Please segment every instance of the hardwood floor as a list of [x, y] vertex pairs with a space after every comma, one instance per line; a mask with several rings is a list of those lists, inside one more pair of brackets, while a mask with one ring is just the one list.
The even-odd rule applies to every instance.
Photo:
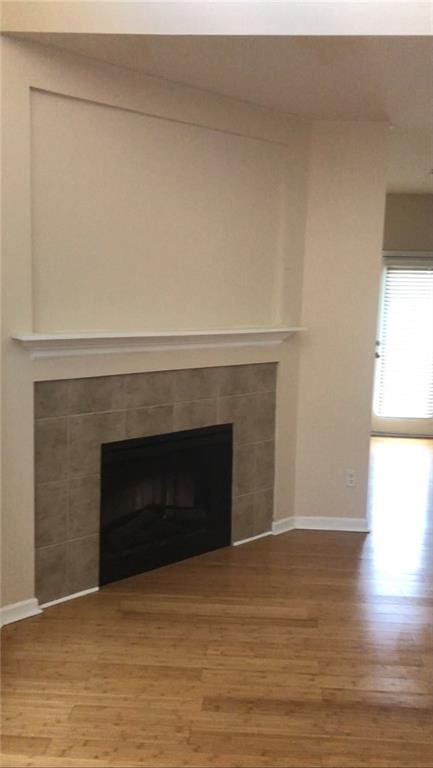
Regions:
[[374, 531], [370, 534], [296, 531], [213, 553], [108, 586], [96, 594], [47, 609], [43, 615], [5, 627], [3, 639], [3, 766], [77, 767], [108, 766], [274, 767], [428, 768], [432, 767], [432, 604], [433, 441], [374, 440], [372, 453], [371, 513]]

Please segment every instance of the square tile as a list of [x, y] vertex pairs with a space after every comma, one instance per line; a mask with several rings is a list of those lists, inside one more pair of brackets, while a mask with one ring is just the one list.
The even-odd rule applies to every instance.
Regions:
[[251, 366], [247, 365], [241, 365], [237, 366], [226, 366], [221, 368], [220, 379], [220, 387], [219, 391], [221, 396], [240, 394], [246, 394], [251, 392], [251, 377], [250, 370]]
[[57, 544], [66, 541], [67, 537], [68, 495], [67, 481], [53, 482], [37, 486], [35, 497], [35, 544], [37, 548]]
[[276, 381], [277, 365], [274, 363], [268, 363], [266, 364], [257, 364], [248, 366], [249, 370], [249, 377], [251, 392], [275, 391], [276, 387]]
[[36, 549], [35, 556], [35, 586], [36, 596], [41, 604], [64, 597], [69, 594], [68, 585], [66, 575], [66, 543], [62, 544]]
[[69, 482], [69, 502], [68, 525], [68, 539], [76, 538], [98, 533], [100, 526], [100, 478], [97, 474], [92, 476], [72, 479]]
[[34, 410], [36, 419], [66, 415], [68, 412], [70, 380], [58, 380], [54, 381], [36, 382], [34, 386]]
[[275, 393], [261, 393], [259, 394], [230, 396], [219, 399], [219, 423], [234, 423], [234, 443], [238, 444], [263, 441], [273, 439], [275, 428]]
[[36, 482], [40, 483], [60, 480], [66, 477], [68, 464], [67, 445], [67, 417], [60, 417], [58, 418], [49, 418], [35, 421], [35, 470]]
[[273, 490], [269, 488], [269, 490], [258, 492], [254, 495], [254, 533], [251, 535], [257, 535], [271, 530], [273, 517]]
[[72, 414], [91, 413], [120, 410], [124, 408], [124, 394], [125, 376], [104, 376], [102, 377], [96, 377], [71, 380], [70, 384], [68, 413]]
[[250, 445], [238, 446], [233, 449], [233, 481], [232, 485], [233, 491], [233, 496], [239, 496], [254, 491], [256, 486], [255, 467], [255, 444]]
[[173, 431], [174, 406], [170, 405], [164, 406], [156, 406], [144, 408], [128, 410], [126, 413], [126, 438], [135, 438], [168, 433]]
[[203, 368], [201, 369], [195, 369], [179, 371], [175, 372], [175, 401], [191, 401], [201, 399], [211, 398], [217, 396], [219, 391], [220, 376], [221, 368]]
[[96, 474], [100, 474], [101, 456], [101, 444], [121, 440], [125, 438], [125, 412], [112, 412], [114, 413], [93, 414], [68, 417], [69, 430], [68, 463], [69, 476]]
[[254, 405], [253, 396], [245, 395], [236, 395], [234, 396], [229, 396], [219, 399], [218, 406], [218, 421], [223, 424], [226, 423], [233, 423], [234, 427], [233, 432], [233, 438], [234, 444], [245, 443], [254, 441], [254, 433], [251, 427], [250, 409]]
[[254, 494], [248, 494], [232, 499], [232, 541], [234, 542], [249, 538], [254, 535], [255, 525], [255, 516]]
[[68, 595], [98, 586], [99, 580], [99, 536], [95, 535], [68, 542], [66, 546], [67, 575]]
[[253, 413], [254, 421], [254, 434], [257, 441], [263, 441], [274, 440], [275, 436], [275, 405], [276, 397], [275, 392], [264, 392], [255, 396]]
[[275, 461], [274, 457], [275, 451], [275, 445], [273, 440], [272, 440], [261, 443], [257, 443], [255, 446], [255, 489], [262, 489], [273, 488], [274, 482], [274, 469]]
[[204, 399], [191, 402], [175, 404], [174, 411], [174, 430], [182, 430], [198, 428], [216, 424], [217, 420], [217, 399]]
[[125, 407], [129, 409], [162, 404], [171, 404], [174, 400], [174, 372], [170, 371], [151, 372], [140, 374], [132, 374], [125, 377]]

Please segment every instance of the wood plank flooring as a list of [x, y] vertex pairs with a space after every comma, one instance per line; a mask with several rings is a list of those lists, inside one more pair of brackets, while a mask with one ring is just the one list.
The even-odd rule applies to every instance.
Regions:
[[430, 768], [432, 764], [432, 585], [433, 441], [374, 440], [372, 453], [371, 502], [372, 534], [296, 531], [213, 553], [108, 586], [95, 594], [48, 609], [40, 616], [5, 627], [3, 634], [3, 766], [37, 766], [41, 768], [166, 767], [321, 768]]

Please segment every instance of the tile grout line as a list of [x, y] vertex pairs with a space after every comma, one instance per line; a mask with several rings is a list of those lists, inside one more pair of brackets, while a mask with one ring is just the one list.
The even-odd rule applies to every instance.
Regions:
[[40, 546], [34, 548], [39, 551], [41, 550], [50, 549], [59, 546], [63, 546], [69, 543], [78, 541], [82, 541], [99, 535], [99, 531], [95, 531], [97, 532], [87, 534], [82, 536], [77, 536], [64, 540], [54, 543]]
[[66, 413], [59, 414], [52, 416], [35, 417], [35, 422], [51, 421], [55, 419], [85, 417], [115, 413], [122, 413], [127, 411], [144, 410], [161, 407], [173, 407], [177, 405], [185, 405], [205, 401], [219, 400], [228, 398], [241, 397], [247, 397], [268, 394], [276, 394], [276, 389], [262, 390], [228, 394], [215, 394], [210, 396], [194, 398], [190, 400], [176, 400], [133, 406], [125, 406], [121, 408], [116, 408], [101, 410]]

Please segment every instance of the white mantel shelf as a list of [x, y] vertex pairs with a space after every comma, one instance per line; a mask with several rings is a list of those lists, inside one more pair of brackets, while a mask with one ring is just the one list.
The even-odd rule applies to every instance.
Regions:
[[15, 334], [11, 337], [30, 353], [32, 357], [51, 357], [88, 354], [117, 353], [141, 351], [181, 350], [195, 348], [269, 346], [279, 345], [291, 335], [306, 330], [301, 327], [276, 327], [229, 330], [146, 332], [105, 332], [55, 333], [48, 334], [40, 333], [27, 333]]

